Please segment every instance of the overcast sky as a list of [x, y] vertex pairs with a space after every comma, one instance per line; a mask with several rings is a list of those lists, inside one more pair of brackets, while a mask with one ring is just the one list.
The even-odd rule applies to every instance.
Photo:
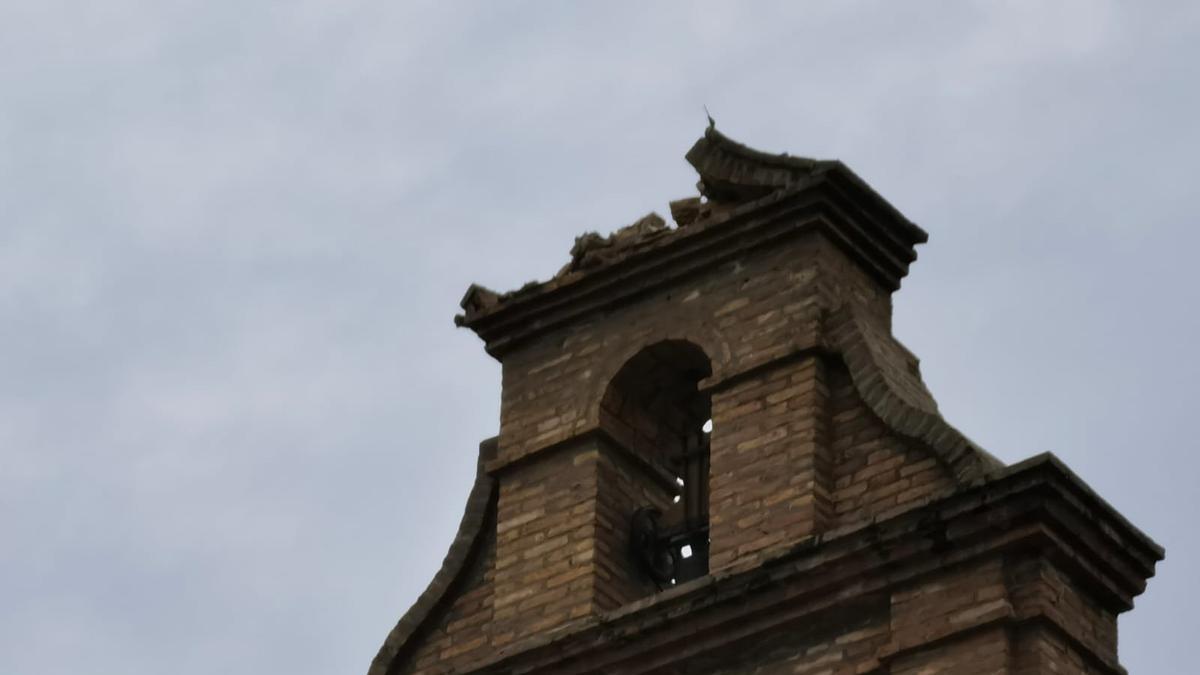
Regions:
[[582, 230], [611, 230], [694, 192], [695, 177], [682, 155], [703, 130], [706, 104], [725, 133], [760, 149], [843, 160], [931, 235], [896, 301], [896, 335], [922, 358], [923, 372], [947, 419], [1008, 463], [1050, 449], [1169, 552], [1134, 613], [1121, 619], [1121, 658], [1132, 673], [1192, 674], [1200, 602], [1196, 435], [1200, 290], [1194, 262], [1200, 242], [1194, 187], [1200, 168], [1200, 4], [1161, 2], [652, 3], [535, 3], [0, 0], [0, 674], [362, 674], [389, 630], [434, 575], [458, 524], [480, 440], [498, 431], [499, 366], [451, 319], [470, 281], [504, 290], [553, 274]]

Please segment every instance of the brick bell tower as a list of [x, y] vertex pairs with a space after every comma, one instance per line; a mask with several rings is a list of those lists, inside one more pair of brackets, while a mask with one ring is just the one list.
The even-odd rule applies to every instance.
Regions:
[[1008, 673], [1124, 673], [1117, 655], [1117, 618], [1143, 590], [1164, 550], [1119, 515], [1050, 454], [1006, 467], [944, 421], [922, 381], [917, 360], [891, 333], [891, 298], [927, 236], [842, 163], [762, 153], [733, 142], [711, 127], [686, 155], [699, 174], [699, 196], [670, 203], [673, 226], [653, 213], [607, 236], [590, 233], [577, 238], [569, 263], [553, 278], [503, 295], [472, 285], [456, 323], [476, 332], [503, 367], [500, 434], [480, 445], [478, 472], [457, 537], [432, 583], [390, 633], [369, 673], [825, 673], [847, 674]]

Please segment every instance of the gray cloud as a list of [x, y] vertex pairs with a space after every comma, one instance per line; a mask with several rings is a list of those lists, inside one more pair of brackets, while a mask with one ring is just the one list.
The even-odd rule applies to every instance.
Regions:
[[615, 228], [692, 191], [694, 177], [680, 157], [702, 128], [705, 103], [726, 132], [759, 148], [843, 159], [933, 235], [896, 302], [896, 332], [917, 354], [948, 419], [1008, 462], [1052, 449], [1136, 523], [1168, 547], [1168, 560], [1122, 628], [1123, 659], [1132, 672], [1188, 673], [1179, 645], [1198, 628], [1186, 608], [1200, 601], [1187, 561], [1200, 553], [1190, 516], [1199, 506], [1190, 478], [1197, 468], [1188, 426], [1196, 397], [1199, 288], [1190, 271], [1190, 251], [1200, 243], [1186, 181], [1200, 172], [1199, 13], [1190, 3], [900, 3], [616, 5], [116, 2], [0, 2], [0, 537], [0, 671], [18, 673], [362, 672], [389, 628], [432, 576], [453, 534], [473, 469], [475, 444], [497, 429], [499, 370], [473, 338], [449, 322], [469, 281], [507, 289], [559, 268], [575, 233]]

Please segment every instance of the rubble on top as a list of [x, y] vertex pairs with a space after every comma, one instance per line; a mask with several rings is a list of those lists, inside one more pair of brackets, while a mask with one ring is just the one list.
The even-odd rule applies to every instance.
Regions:
[[686, 155], [686, 159], [698, 172], [700, 179], [697, 185], [700, 195], [672, 201], [669, 205], [674, 227], [653, 211], [634, 222], [607, 235], [592, 231], [577, 236], [570, 252], [571, 259], [547, 282], [530, 281], [517, 290], [501, 294], [476, 284], [471, 285], [461, 304], [469, 316], [485, 313], [511, 300], [568, 283], [592, 271], [606, 267], [660, 242], [674, 233], [705, 221], [718, 214], [785, 188], [801, 178], [824, 170], [836, 163], [758, 151], [727, 138], [710, 125]]

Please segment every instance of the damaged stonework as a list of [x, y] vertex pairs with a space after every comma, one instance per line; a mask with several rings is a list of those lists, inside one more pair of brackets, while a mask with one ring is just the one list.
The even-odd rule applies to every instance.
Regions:
[[711, 127], [686, 155], [700, 175], [701, 196], [676, 200], [669, 205], [677, 226], [671, 228], [655, 213], [607, 236], [592, 232], [580, 236], [571, 250], [571, 261], [546, 282], [531, 282], [512, 292], [501, 293], [473, 284], [460, 303], [465, 312], [454, 319], [457, 325], [470, 327], [488, 342], [489, 351], [495, 353], [496, 346], [488, 337], [492, 325], [500, 321], [499, 314], [514, 318], [524, 313], [514, 308], [530, 306], [557, 293], [561, 289], [603, 284], [614, 278], [619, 284], [654, 262], [660, 250], [687, 245], [697, 249], [710, 245], [723, 246], [742, 222], [773, 214], [777, 221], [780, 212], [823, 209], [824, 217], [816, 225], [827, 229], [831, 239], [849, 255], [862, 261], [865, 270], [894, 291], [916, 255], [914, 248], [929, 236], [895, 209], [841, 162], [762, 153], [730, 140]]
[[[551, 285], [558, 285], [578, 279], [586, 272], [611, 265], [644, 248], [658, 238], [670, 233], [672, 229], [658, 213], [651, 212], [634, 222], [607, 235], [592, 231], [578, 235], [570, 251], [570, 261], [558, 271], [549, 283], [532, 282], [515, 291], [501, 294], [481, 286], [471, 285], [461, 305], [471, 314], [489, 311], [509, 301], [543, 290]], [[694, 202], [697, 206], [691, 220], [701, 213], [700, 201], [697, 197]], [[672, 213], [677, 210], [672, 202]]]
[[455, 323], [473, 330], [502, 365], [499, 434], [480, 446], [478, 472], [458, 534], [432, 584], [392, 631], [371, 666], [371, 675], [422, 673], [654, 673], [835, 672], [862, 675], [916, 675], [920, 673], [1124, 673], [1117, 656], [1117, 619], [1143, 590], [1165, 552], [1048, 454], [1008, 467], [945, 420], [921, 376], [918, 359], [892, 334], [892, 298], [928, 236], [840, 162], [764, 153], [730, 140], [710, 126], [686, 155], [699, 176], [698, 195], [669, 202], [672, 224], [653, 212], [605, 236], [592, 231], [577, 237], [567, 262], [552, 278], [503, 294], [472, 284]]
[[[530, 282], [518, 290], [502, 294], [478, 285], [471, 285], [461, 304], [470, 316], [488, 312], [508, 302], [579, 278], [586, 272], [610, 265], [635, 252], [657, 238], [669, 233], [671, 229], [658, 213], [651, 212], [631, 224], [606, 235], [591, 231], [577, 236], [570, 250], [570, 261], [558, 271], [550, 282]], [[462, 325], [462, 318], [456, 318], [456, 322]]]
[[570, 252], [572, 260], [556, 274], [556, 278], [578, 271], [585, 271], [601, 267], [614, 262], [630, 252], [633, 248], [652, 238], [666, 233], [669, 229], [666, 223], [657, 213], [651, 212], [632, 224], [619, 229], [607, 236], [602, 236], [595, 232], [588, 232], [576, 237], [575, 243]]

